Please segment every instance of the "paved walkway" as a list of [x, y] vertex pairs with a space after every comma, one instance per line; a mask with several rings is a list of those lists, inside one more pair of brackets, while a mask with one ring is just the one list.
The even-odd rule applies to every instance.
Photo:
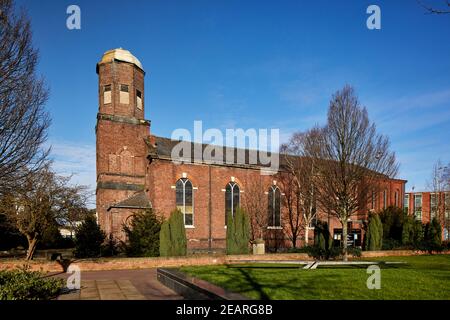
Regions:
[[[59, 295], [58, 300], [176, 300], [184, 298], [163, 285], [157, 280], [156, 269], [140, 269], [138, 270], [122, 270], [100, 271], [91, 271], [81, 272], [81, 289], [65, 294]], [[66, 274], [56, 275], [65, 279], [69, 276]]]

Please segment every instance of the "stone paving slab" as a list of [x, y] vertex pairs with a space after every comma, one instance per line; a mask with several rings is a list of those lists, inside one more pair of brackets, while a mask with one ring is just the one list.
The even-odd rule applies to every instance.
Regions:
[[[184, 298], [163, 285], [157, 280], [156, 269], [144, 269], [140, 270], [123, 270], [101, 271], [93, 271], [81, 272], [81, 289], [66, 293], [59, 296], [57, 300], [167, 300], [165, 299], [177, 300]], [[67, 274], [61, 274], [57, 277], [67, 278]]]

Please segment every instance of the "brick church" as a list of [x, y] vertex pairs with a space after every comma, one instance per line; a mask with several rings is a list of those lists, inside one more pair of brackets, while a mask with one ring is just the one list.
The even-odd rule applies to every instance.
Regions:
[[[150, 134], [151, 121], [144, 119], [145, 101], [144, 82], [145, 72], [141, 62], [128, 51], [123, 49], [115, 49], [106, 52], [96, 67], [99, 81], [99, 105], [96, 128], [96, 155], [97, 177], [96, 200], [99, 224], [106, 233], [123, 240], [122, 226], [133, 213], [150, 207], [157, 213], [168, 216], [173, 209], [179, 208], [184, 214], [189, 251], [219, 251], [225, 249], [226, 233], [226, 212], [232, 214], [245, 198], [246, 186], [252, 181], [260, 179], [261, 184], [265, 186], [265, 198], [274, 205], [268, 205], [268, 234], [276, 234], [281, 247], [290, 245], [287, 233], [288, 224], [284, 222], [285, 211], [282, 199], [283, 195], [274, 175], [261, 175], [260, 170], [263, 164], [213, 163], [206, 161], [186, 161], [179, 164], [174, 163], [171, 158], [172, 148], [179, 142]], [[371, 204], [374, 211], [393, 204], [403, 208], [403, 200], [405, 193], [405, 180], [390, 179], [383, 182], [384, 190]], [[349, 232], [355, 245], [360, 245], [363, 234], [363, 224], [367, 218], [365, 211], [349, 222]], [[340, 240], [340, 223], [335, 219], [328, 218], [329, 226], [335, 240]], [[281, 162], [279, 170], [284, 170]], [[311, 239], [314, 232], [309, 232]]]

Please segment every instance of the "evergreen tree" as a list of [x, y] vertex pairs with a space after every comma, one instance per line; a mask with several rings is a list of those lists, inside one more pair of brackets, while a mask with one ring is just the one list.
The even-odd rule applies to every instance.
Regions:
[[0, 213], [0, 250], [7, 250], [21, 246], [26, 247], [27, 239], [21, 234], [19, 230], [13, 222], [9, 219], [7, 215]]
[[52, 219], [49, 223], [44, 230], [42, 235], [40, 241], [37, 246], [40, 249], [60, 248], [60, 247], [63, 242], [63, 238], [59, 230], [59, 226], [55, 219]]
[[155, 215], [152, 209], [149, 209], [145, 211], [137, 213], [131, 217], [130, 225], [123, 225], [123, 230], [127, 237], [128, 242], [124, 245], [126, 254], [129, 256], [159, 256], [159, 247], [161, 223], [160, 219]]
[[382, 246], [383, 234], [383, 226], [379, 215], [371, 213], [370, 215], [369, 213], [369, 221], [367, 229], [365, 245], [365, 250], [373, 251], [376, 250], [381, 250]]
[[441, 249], [442, 237], [442, 229], [440, 224], [438, 220], [434, 217], [431, 222], [426, 225], [425, 232], [425, 241], [427, 248], [430, 252], [439, 250]]
[[226, 244], [227, 254], [248, 254], [249, 248], [250, 234], [250, 230], [249, 219], [247, 214], [242, 208], [237, 208], [233, 218], [232, 214], [228, 215], [227, 228], [227, 235]]
[[404, 219], [404, 221], [402, 231], [402, 244], [405, 245], [410, 245], [414, 244], [414, 219], [410, 216], [406, 215]]
[[404, 222], [404, 213], [402, 209], [394, 206], [390, 206], [383, 210], [379, 213], [383, 228], [383, 240], [394, 240], [400, 243], [402, 239], [402, 226]]
[[328, 224], [326, 222], [318, 221], [315, 228], [315, 245], [317, 246], [322, 250], [326, 251], [330, 249], [332, 245], [331, 236], [329, 232]]
[[169, 222], [168, 221], [164, 221], [161, 226], [160, 235], [160, 240], [159, 242], [160, 246], [159, 251], [160, 249], [160, 256], [165, 256], [163, 257], [172, 256], [172, 250], [171, 239]]
[[161, 225], [160, 238], [160, 256], [183, 256], [187, 254], [187, 242], [183, 215], [181, 211], [177, 209], [172, 212], [170, 218]]
[[420, 222], [422, 221], [414, 220], [413, 227], [413, 235], [414, 233], [413, 242], [414, 246], [417, 248], [421, 246], [424, 240], [424, 231], [423, 224]]
[[97, 223], [95, 215], [88, 215], [80, 226], [76, 229], [75, 236], [75, 256], [79, 258], [98, 257], [101, 253], [101, 246], [105, 239], [105, 233], [102, 231]]

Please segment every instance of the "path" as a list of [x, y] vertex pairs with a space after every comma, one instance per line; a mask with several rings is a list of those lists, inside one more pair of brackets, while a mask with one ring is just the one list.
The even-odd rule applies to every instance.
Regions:
[[[163, 285], [157, 280], [156, 269], [140, 269], [138, 270], [122, 270], [100, 271], [89, 271], [81, 272], [81, 289], [70, 293], [60, 295], [57, 300], [176, 300], [184, 298]], [[57, 276], [67, 279], [68, 274], [62, 274]]]

